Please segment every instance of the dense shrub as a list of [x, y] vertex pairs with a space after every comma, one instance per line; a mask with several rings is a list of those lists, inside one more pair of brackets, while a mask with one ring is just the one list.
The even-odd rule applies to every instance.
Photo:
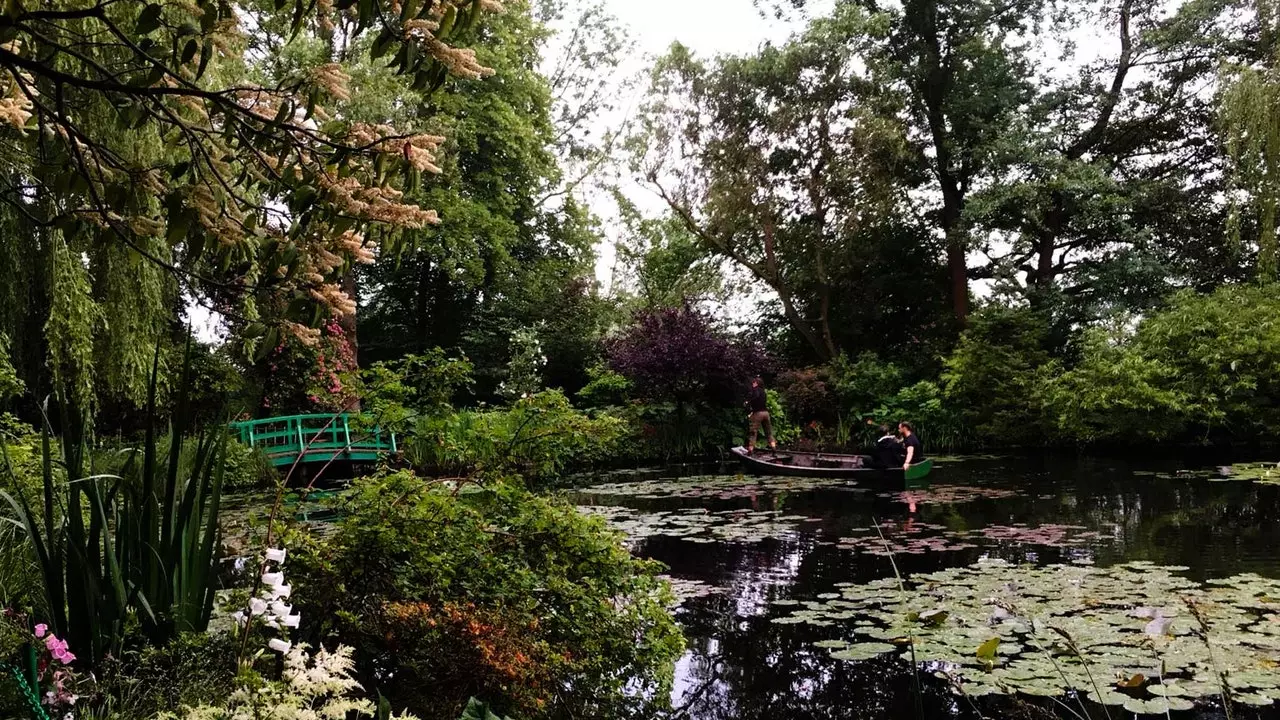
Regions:
[[359, 480], [340, 508], [344, 517], [335, 536], [311, 543], [291, 558], [295, 598], [311, 638], [341, 641], [358, 648], [358, 661], [365, 684], [424, 717], [453, 717], [471, 694], [493, 702], [501, 712], [525, 719], [572, 717], [627, 718], [647, 715], [668, 701], [673, 665], [682, 645], [680, 634], [665, 605], [672, 599], [653, 562], [634, 559], [600, 520], [581, 515], [573, 508], [501, 483], [473, 492], [457, 493], [404, 472]]
[[715, 330], [709, 318], [691, 307], [685, 306], [680, 308], [646, 311], [637, 314], [632, 325], [606, 345], [610, 368], [631, 381], [635, 397], [652, 401], [668, 401], [680, 406], [703, 404], [722, 407], [735, 405], [744, 396], [749, 378], [765, 370], [767, 360], [759, 349], [751, 345], [734, 341]]
[[1280, 430], [1280, 284], [1227, 286], [1207, 295], [1185, 292], [1175, 296], [1168, 307], [1141, 322], [1131, 344], [1142, 358], [1161, 365], [1163, 388], [1176, 395], [1178, 403], [1185, 403], [1192, 431], [1198, 434], [1211, 433], [1246, 439], [1275, 436]]
[[[829, 365], [830, 386], [841, 413], [852, 418], [865, 417], [908, 384], [906, 373], [896, 364], [884, 361], [874, 353], [863, 353], [853, 360], [844, 355], [837, 356]], [[894, 418], [878, 418], [884, 421]]]
[[1184, 431], [1193, 412], [1188, 396], [1174, 388], [1173, 369], [1161, 361], [1146, 357], [1134, 347], [1120, 344], [1120, 339], [1102, 329], [1095, 329], [1086, 333], [1081, 345], [1081, 359], [1076, 366], [1047, 384], [1043, 397], [1058, 439], [1070, 443], [1122, 443], [1140, 440], [1165, 441], [1177, 439]]
[[803, 424], [814, 422], [833, 423], [843, 414], [830, 381], [830, 368], [825, 366], [783, 371], [777, 377], [775, 383], [782, 405], [792, 419]]
[[[36, 504], [43, 495], [41, 437], [34, 429], [6, 413], [0, 413], [0, 491], [16, 498], [25, 498], [29, 503]], [[40, 607], [44, 601], [41, 579], [33, 550], [21, 528], [11, 522], [0, 522], [0, 607]], [[61, 487], [65, 480], [65, 473], [61, 467], [55, 466], [51, 468]], [[61, 504], [54, 506], [55, 520], [60, 517]], [[3, 511], [6, 516], [11, 516], [10, 508], [4, 506]]]
[[479, 471], [520, 474], [529, 482], [537, 484], [555, 480], [565, 468], [585, 466], [611, 456], [623, 432], [622, 422], [608, 415], [591, 416], [572, 407], [565, 396], [556, 389], [515, 400], [510, 407], [476, 411], [445, 411], [419, 417], [402, 440], [403, 456], [412, 466], [429, 472], [459, 475]]
[[973, 314], [968, 328], [962, 335], [956, 348], [946, 360], [942, 377], [945, 402], [955, 409], [968, 430], [981, 442], [1003, 446], [1044, 444], [1049, 434], [1043, 406], [1043, 391], [1059, 371], [1059, 365], [1044, 348], [1044, 319], [1029, 309], [992, 306]]

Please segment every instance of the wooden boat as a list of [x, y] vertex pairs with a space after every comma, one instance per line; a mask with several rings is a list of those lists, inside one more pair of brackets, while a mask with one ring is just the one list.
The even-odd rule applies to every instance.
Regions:
[[904, 471], [901, 467], [889, 468], [871, 468], [871, 457], [866, 455], [850, 455], [793, 451], [758, 450], [750, 455], [744, 447], [738, 446], [730, 451], [748, 468], [757, 474], [802, 477], [825, 477], [862, 479], [878, 481], [908, 483], [921, 480], [931, 472], [932, 460], [927, 458], [921, 462], [913, 464]]

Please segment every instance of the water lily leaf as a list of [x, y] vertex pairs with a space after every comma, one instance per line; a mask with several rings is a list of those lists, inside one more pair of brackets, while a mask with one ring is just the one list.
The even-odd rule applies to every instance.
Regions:
[[1275, 700], [1268, 695], [1257, 693], [1246, 693], [1233, 696], [1234, 700], [1250, 706], [1262, 707], [1271, 705]]
[[1138, 673], [1122, 679], [1116, 682], [1116, 686], [1123, 689], [1133, 689], [1142, 687], [1147, 682], [1147, 678], [1142, 673]]
[[831, 657], [838, 660], [858, 661], [870, 659], [896, 650], [895, 646], [883, 643], [864, 643], [852, 645], [848, 649], [831, 651]]
[[990, 661], [994, 660], [1000, 641], [999, 637], [993, 637], [983, 642], [976, 650], [976, 655], [980, 660]]
[[942, 625], [950, 615], [948, 611], [941, 609], [935, 609], [919, 614], [919, 621], [927, 625], [936, 627]]
[[1111, 706], [1124, 706], [1128, 701], [1134, 699], [1115, 691], [1107, 689], [1103, 689], [1101, 693], [1092, 690], [1086, 693], [1086, 697], [1094, 703]]

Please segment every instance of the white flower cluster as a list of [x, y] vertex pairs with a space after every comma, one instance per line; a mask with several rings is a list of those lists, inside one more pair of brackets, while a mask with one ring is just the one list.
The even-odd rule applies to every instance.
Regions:
[[[285, 561], [287, 551], [283, 548], [272, 548], [266, 550], [261, 579], [263, 588], [258, 596], [250, 598], [247, 608], [235, 612], [232, 616], [241, 627], [251, 623], [256, 619], [260, 619], [267, 627], [279, 630], [297, 629], [300, 622], [300, 614], [293, 612], [293, 607], [286, 601], [291, 595], [291, 587], [285, 583], [284, 575], [281, 568]], [[287, 639], [273, 638], [268, 643], [269, 648], [280, 653], [287, 653], [292, 645]]]
[[[351, 717], [363, 718], [374, 717], [376, 708], [371, 701], [358, 697], [363, 687], [351, 676], [354, 665], [351, 646], [339, 646], [333, 653], [322, 649], [310, 655], [304, 643], [284, 651], [284, 669], [280, 681], [241, 687], [231, 694], [225, 706], [204, 706], [184, 708], [184, 714], [167, 713], [160, 716], [164, 720], [324, 720], [346, 720]], [[416, 720], [406, 713], [395, 717], [403, 720]]]

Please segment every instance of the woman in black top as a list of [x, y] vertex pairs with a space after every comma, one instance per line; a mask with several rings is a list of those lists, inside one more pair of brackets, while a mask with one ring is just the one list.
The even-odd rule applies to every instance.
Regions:
[[918, 436], [914, 432], [912, 426], [907, 422], [900, 422], [899, 429], [906, 452], [905, 458], [902, 466], [905, 471], [911, 464], [919, 463], [924, 460], [924, 456], [921, 443]]
[[872, 463], [875, 468], [886, 469], [897, 467], [903, 462], [903, 447], [898, 437], [894, 435], [889, 424], [880, 425], [881, 436], [876, 442], [872, 458]]

